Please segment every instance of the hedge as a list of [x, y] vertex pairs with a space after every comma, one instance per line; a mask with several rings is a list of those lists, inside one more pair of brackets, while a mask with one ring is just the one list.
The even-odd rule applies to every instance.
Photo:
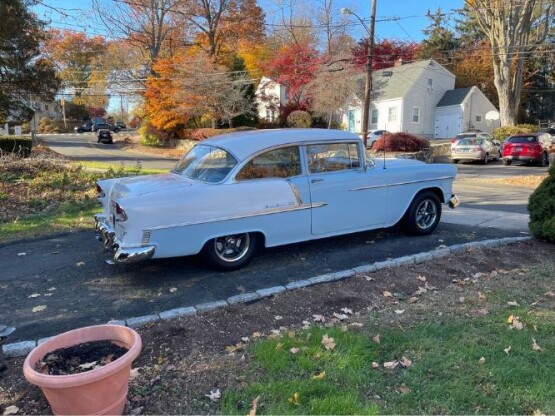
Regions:
[[430, 144], [428, 140], [403, 132], [396, 133], [386, 133], [382, 135], [382, 137], [375, 142], [372, 150], [376, 152], [418, 152], [430, 148]]
[[32, 141], [30, 137], [16, 136], [0, 136], [0, 154], [5, 153], [18, 155], [22, 157], [26, 157], [30, 156], [31, 151], [32, 147]]
[[503, 141], [508, 137], [516, 134], [523, 133], [532, 133], [538, 130], [537, 126], [530, 124], [521, 124], [513, 126], [506, 126], [500, 127], [495, 129], [492, 134], [494, 138]]
[[536, 189], [529, 198], [528, 209], [530, 216], [530, 222], [529, 224], [530, 230], [534, 236], [540, 239], [555, 243], [555, 166], [550, 168], [549, 175]]

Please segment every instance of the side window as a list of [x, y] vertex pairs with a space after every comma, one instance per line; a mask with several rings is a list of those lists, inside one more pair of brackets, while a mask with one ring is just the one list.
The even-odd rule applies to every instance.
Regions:
[[239, 172], [236, 176], [236, 180], [240, 181], [247, 180], [267, 178], [285, 178], [300, 175], [301, 171], [299, 147], [295, 146], [285, 148], [275, 149], [259, 155], [250, 160]]
[[307, 146], [308, 164], [310, 173], [319, 173], [354, 169], [360, 167], [359, 152], [359, 148], [357, 143], [343, 143], [339, 144], [327, 144], [311, 145]]

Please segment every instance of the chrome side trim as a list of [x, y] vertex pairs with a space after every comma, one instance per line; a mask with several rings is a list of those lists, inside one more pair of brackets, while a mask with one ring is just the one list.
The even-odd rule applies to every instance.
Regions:
[[327, 205], [327, 203], [314, 203], [310, 204], [304, 204], [296, 207], [278, 208], [270, 210], [253, 212], [248, 214], [233, 216], [229, 216], [211, 219], [209, 220], [204, 220], [179, 223], [162, 226], [154, 227], [147, 229], [147, 231], [153, 231], [173, 228], [196, 225], [210, 223], [233, 220], [253, 217], [265, 215], [272, 215], [285, 212], [290, 212], [322, 207]]
[[300, 194], [297, 188], [293, 183], [289, 181], [289, 183], [291, 187], [293, 193], [299, 205], [301, 205], [303, 204], [302, 200], [300, 196]]
[[435, 181], [440, 180], [450, 179], [454, 179], [456, 177], [452, 176], [444, 176], [446, 177], [441, 177], [429, 179], [416, 180], [412, 181], [401, 182], [389, 184], [381, 185], [376, 185], [364, 187], [349, 189], [349, 191], [356, 191], [372, 189], [378, 188], [389, 187], [399, 186], [403, 185], [419, 183]]

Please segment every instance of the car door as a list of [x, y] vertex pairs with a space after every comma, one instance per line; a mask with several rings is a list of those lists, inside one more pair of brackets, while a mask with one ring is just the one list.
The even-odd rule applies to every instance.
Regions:
[[363, 159], [362, 142], [342, 142], [340, 143], [326, 143], [309, 145], [305, 146], [312, 210], [312, 233], [316, 235], [335, 234], [366, 229], [381, 228], [385, 221], [387, 205], [387, 195], [388, 191], [382, 170], [373, 168], [365, 169]]

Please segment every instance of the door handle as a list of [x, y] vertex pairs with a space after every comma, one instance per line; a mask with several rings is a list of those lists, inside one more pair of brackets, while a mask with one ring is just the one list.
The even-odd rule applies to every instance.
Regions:
[[322, 182], [324, 179], [320, 178], [315, 178], [317, 179], [312, 179], [311, 182], [312, 183]]

